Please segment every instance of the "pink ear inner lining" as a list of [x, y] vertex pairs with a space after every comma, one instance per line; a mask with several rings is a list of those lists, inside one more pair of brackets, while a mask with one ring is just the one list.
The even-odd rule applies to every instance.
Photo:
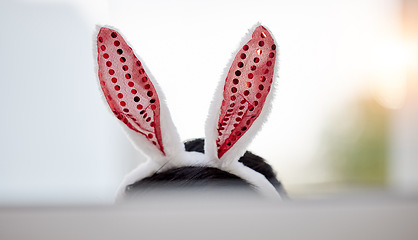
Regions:
[[117, 31], [103, 27], [100, 31], [97, 38], [99, 75], [100, 84], [108, 104], [115, 116], [131, 129], [143, 135], [165, 155], [164, 148], [162, 144], [160, 121], [160, 101], [153, 85], [143, 67], [141, 62], [137, 59], [132, 50]]
[[218, 158], [221, 158], [245, 133], [249, 129], [260, 114], [264, 105], [267, 96], [270, 91], [273, 78], [276, 55], [276, 46], [273, 39], [270, 34], [263, 26], [258, 26], [252, 34], [252, 39], [243, 46], [238, 52], [226, 77], [224, 88], [223, 99], [217, 127], [218, 137], [216, 141], [218, 152]]

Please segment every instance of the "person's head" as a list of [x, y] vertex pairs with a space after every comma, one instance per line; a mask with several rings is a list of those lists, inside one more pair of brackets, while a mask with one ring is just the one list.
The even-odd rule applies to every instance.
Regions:
[[[245, 180], [231, 173], [212, 167], [200, 166], [186, 166], [175, 168], [160, 172], [157, 172], [152, 175], [127, 186], [125, 190], [128, 198], [133, 198], [155, 191], [173, 190], [208, 189], [214, 190], [219, 189], [234, 189], [238, 188], [245, 191], [251, 191], [257, 194], [252, 185]], [[282, 197], [286, 197], [286, 193], [281, 183], [277, 178], [273, 168], [262, 158], [248, 151], [238, 160], [246, 166], [262, 174], [275, 188]], [[204, 153], [204, 139], [194, 139], [184, 143], [186, 151], [191, 152], [197, 152]]]

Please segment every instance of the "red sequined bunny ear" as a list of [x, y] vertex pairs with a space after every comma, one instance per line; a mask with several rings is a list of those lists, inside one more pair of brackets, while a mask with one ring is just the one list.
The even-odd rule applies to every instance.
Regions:
[[132, 50], [118, 32], [108, 28], [102, 27], [97, 37], [98, 57], [98, 68], [100, 84], [108, 104], [115, 116], [134, 131], [140, 133], [164, 155], [165, 153], [161, 134], [160, 117], [160, 101], [153, 84], [150, 80], [141, 63], [134, 54]]
[[239, 51], [233, 60], [232, 65], [227, 75], [224, 86], [223, 98], [217, 123], [217, 131], [216, 142], [217, 156], [219, 159], [235, 145], [239, 139], [243, 137], [260, 115], [263, 109], [273, 81], [274, 70], [276, 57], [276, 45], [271, 35], [262, 25], [253, 30], [252, 39], [245, 44]]

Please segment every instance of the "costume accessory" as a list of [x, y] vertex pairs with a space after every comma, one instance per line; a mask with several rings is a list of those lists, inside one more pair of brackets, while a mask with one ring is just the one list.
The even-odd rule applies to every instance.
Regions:
[[97, 37], [97, 48], [98, 74], [101, 88], [105, 98], [111, 110], [120, 121], [136, 148], [145, 153], [149, 158], [145, 163], [141, 164], [124, 178], [118, 192], [118, 198], [123, 197], [126, 187], [159, 171], [186, 166], [202, 166], [215, 167], [236, 175], [247, 181], [264, 195], [276, 198], [280, 196], [274, 187], [263, 175], [237, 161], [245, 152], [248, 145], [266, 119], [271, 107], [274, 85], [274, 72], [276, 64], [276, 46], [272, 36], [267, 29], [260, 25], [254, 29], [250, 39], [241, 47], [233, 60], [228, 72], [219, 85], [212, 103], [206, 123], [205, 154], [194, 152], [186, 152], [175, 127], [172, 121], [161, 90], [148, 70], [135, 54], [118, 31], [107, 27], [101, 27]]

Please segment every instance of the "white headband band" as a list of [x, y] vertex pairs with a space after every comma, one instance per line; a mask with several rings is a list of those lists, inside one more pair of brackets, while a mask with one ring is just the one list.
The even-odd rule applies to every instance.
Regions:
[[103, 26], [97, 35], [98, 63], [98, 73], [100, 84], [109, 107], [119, 120], [136, 148], [145, 153], [150, 158], [147, 162], [140, 165], [125, 177], [118, 191], [118, 199], [123, 197], [127, 186], [153, 175], [158, 171], [187, 166], [201, 166], [214, 167], [238, 176], [249, 183], [263, 195], [275, 198], [280, 198], [276, 189], [263, 175], [239, 162], [239, 158], [244, 154], [248, 145], [266, 119], [271, 107], [274, 85], [276, 58], [276, 46], [273, 38], [266, 28], [259, 25], [245, 41], [233, 60], [231, 66], [220, 83], [215, 94], [206, 123], [205, 154], [194, 152], [186, 152], [183, 144], [172, 121], [161, 90], [152, 76], [118, 31]]

